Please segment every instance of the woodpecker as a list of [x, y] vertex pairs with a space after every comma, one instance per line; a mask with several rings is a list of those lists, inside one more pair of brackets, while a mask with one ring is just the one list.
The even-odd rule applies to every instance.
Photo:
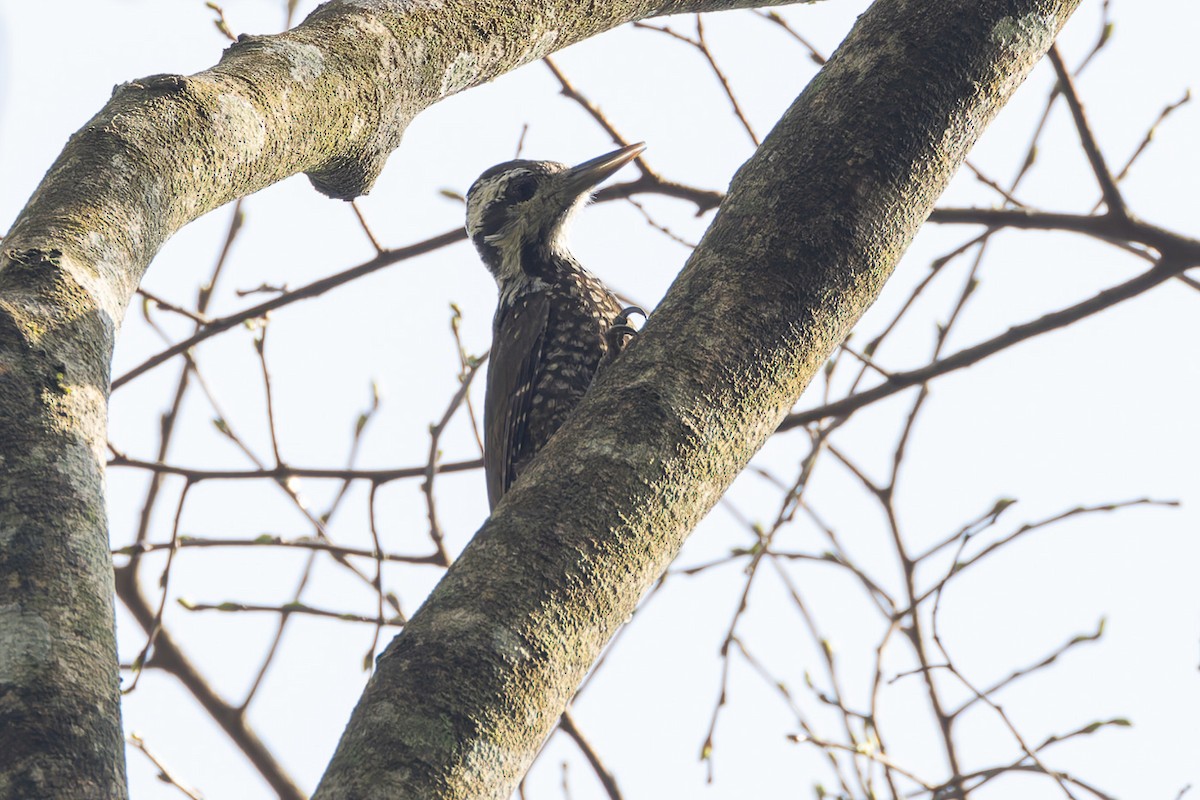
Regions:
[[624, 308], [612, 292], [576, 260], [567, 247], [567, 229], [574, 214], [586, 204], [594, 187], [638, 156], [646, 146], [639, 142], [572, 167], [549, 161], [513, 160], [485, 170], [468, 192], [466, 230], [499, 288], [485, 400], [485, 468], [489, 503], [493, 509], [521, 471], [562, 424], [586, 392], [599, 368], [613, 359], [635, 330], [628, 324], [630, 314], [646, 314], [636, 307]]

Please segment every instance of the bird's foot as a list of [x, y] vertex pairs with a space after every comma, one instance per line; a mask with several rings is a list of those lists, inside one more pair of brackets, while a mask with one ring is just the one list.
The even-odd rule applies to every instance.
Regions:
[[596, 374], [600, 374], [610, 364], [617, 359], [631, 339], [637, 336], [637, 328], [629, 324], [629, 319], [632, 314], [641, 314], [643, 318], [649, 315], [636, 306], [630, 306], [620, 309], [620, 313], [613, 317], [612, 323], [605, 332], [604, 339], [606, 347], [605, 353], [600, 362], [600, 367], [596, 370]]
[[612, 324], [605, 333], [607, 350], [601, 364], [602, 367], [612, 362], [623, 350], [630, 340], [640, 332], [629, 323], [630, 317], [636, 314], [648, 319], [647, 313], [642, 309], [636, 306], [630, 306], [623, 309], [614, 319]]

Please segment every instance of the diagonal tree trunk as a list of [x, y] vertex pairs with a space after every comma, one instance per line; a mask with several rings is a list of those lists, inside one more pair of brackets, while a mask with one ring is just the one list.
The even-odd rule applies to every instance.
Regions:
[[[870, 302], [974, 139], [1052, 40], [1078, 0], [880, 0], [736, 179], [718, 220], [642, 338], [602, 380], [575, 418], [515, 488], [405, 633], [389, 647], [351, 722], [320, 792], [327, 797], [505, 797], [535, 753], [580, 678], [694, 525], [780, 420], [812, 374]], [[346, 199], [368, 190], [410, 119], [434, 102], [562, 47], [629, 21], [662, 14], [765, 5], [751, 0], [579, 3], [562, 0], [347, 0], [327, 4], [286, 35], [242, 38], [213, 69], [194, 76], [156, 76], [119, 86], [109, 104], [71, 139], [0, 247], [0, 797], [124, 797], [125, 787], [103, 483], [105, 421], [113, 341], [128, 302], [155, 252], [181, 225], [218, 206], [303, 170], [324, 193]]]
[[976, 138], [1052, 42], [1076, 2], [878, 0], [733, 181], [718, 216], [644, 331], [599, 379], [575, 413], [506, 496], [421, 609], [382, 655], [316, 797], [508, 798], [586, 672], [701, 519], [770, 434], [829, 355], [872, 301]]

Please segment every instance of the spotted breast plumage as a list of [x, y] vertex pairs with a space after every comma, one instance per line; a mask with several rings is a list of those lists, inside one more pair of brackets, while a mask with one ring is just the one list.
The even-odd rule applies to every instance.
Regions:
[[645, 146], [637, 143], [571, 168], [555, 162], [520, 160], [507, 162], [486, 170], [467, 192], [467, 231], [499, 287], [485, 402], [485, 468], [489, 501], [493, 509], [522, 470], [565, 420], [587, 390], [599, 368], [615, 355], [634, 331], [628, 324], [629, 315], [642, 310], [623, 306], [606, 286], [575, 259], [566, 245], [566, 231], [573, 214], [585, 204], [595, 186], [638, 156]]

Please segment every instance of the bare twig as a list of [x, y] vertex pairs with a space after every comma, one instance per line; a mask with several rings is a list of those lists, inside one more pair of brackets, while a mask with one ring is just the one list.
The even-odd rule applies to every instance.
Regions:
[[617, 785], [615, 777], [605, 766], [594, 749], [580, 731], [576, 724], [570, 710], [566, 710], [560, 717], [559, 728], [573, 740], [588, 761], [601, 783], [610, 800], [622, 800], [622, 795]]
[[[108, 465], [115, 467], [130, 467], [167, 475], [183, 476], [196, 483], [214, 480], [262, 480], [285, 481], [291, 478], [308, 478], [342, 480], [363, 480], [380, 484], [398, 480], [425, 477], [427, 466], [372, 470], [345, 468], [306, 468], [283, 465], [277, 467], [242, 470], [233, 469], [217, 470], [196, 469], [158, 462], [137, 459], [118, 452], [109, 460]], [[482, 468], [482, 459], [437, 464], [436, 470], [439, 474], [466, 471]]]
[[377, 254], [383, 254], [387, 251], [380, 243], [367, 223], [364, 215], [356, 200], [351, 202], [350, 204], [361, 227]]
[[883, 398], [946, 373], [967, 367], [1023, 341], [1053, 330], [1061, 329], [1079, 320], [1100, 312], [1156, 287], [1178, 274], [1181, 269], [1176, 265], [1164, 263], [1126, 282], [1102, 291], [1088, 300], [1045, 315], [1033, 321], [1012, 327], [1003, 334], [917, 369], [893, 374], [891, 378], [871, 389], [861, 391], [825, 405], [790, 415], [779, 425], [779, 430], [788, 430], [830, 417], [843, 417]]
[[1106, 205], [1110, 214], [1122, 219], [1128, 218], [1128, 211], [1116, 182], [1101, 153], [1075, 88], [1072, 76], [1062, 60], [1056, 45], [1052, 45], [1048, 54], [1059, 81], [1059, 87], [1067, 102], [1084, 150], [1100, 188]]
[[797, 32], [779, 13], [773, 10], [762, 10], [754, 9], [754, 14], [775, 24], [784, 30], [804, 48], [808, 51], [809, 58], [817, 65], [824, 65], [827, 59], [816, 46], [812, 44], [809, 40]]
[[230, 613], [238, 613], [259, 612], [284, 615], [296, 614], [328, 618], [344, 621], [364, 623], [379, 626], [391, 626], [400, 627], [406, 623], [402, 617], [388, 617], [366, 616], [354, 613], [322, 609], [302, 603], [290, 603], [278, 606], [262, 604], [252, 604], [229, 601], [218, 603], [199, 603], [180, 598], [177, 603], [186, 610], [195, 612], [214, 611]]
[[166, 766], [164, 762], [149, 749], [141, 735], [135, 732], [128, 735], [125, 740], [148, 759], [158, 771], [159, 780], [175, 788], [181, 793], [192, 800], [203, 800], [203, 796], [198, 790], [188, 786], [184, 783]]
[[180, 523], [188, 494], [192, 486], [190, 482], [184, 485], [179, 497], [173, 523], [170, 546], [167, 550], [167, 561], [159, 578], [160, 590], [160, 599], [144, 646], [133, 662], [133, 679], [129, 686], [124, 689], [123, 693], [128, 694], [135, 690], [149, 656], [163, 625], [163, 617], [169, 593], [169, 579], [175, 555], [178, 551], [177, 543]]
[[[305, 537], [289, 539], [273, 534], [263, 534], [252, 539], [244, 539], [186, 536], [180, 536], [176, 542], [140, 543], [113, 549], [114, 555], [131, 555], [137, 553], [146, 553], [169, 549], [173, 546], [180, 549], [195, 548], [266, 548], [275, 547], [324, 552], [345, 556], [377, 558], [375, 551], [338, 545]], [[383, 560], [397, 563], [442, 565], [441, 555], [437, 553], [425, 555], [408, 555], [393, 553], [382, 553], [377, 556]]]

